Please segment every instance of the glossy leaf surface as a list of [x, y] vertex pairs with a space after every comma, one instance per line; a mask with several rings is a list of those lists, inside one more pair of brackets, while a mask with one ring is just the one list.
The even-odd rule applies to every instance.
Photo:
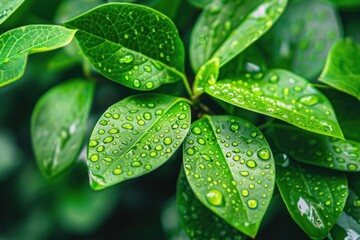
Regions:
[[261, 39], [262, 47], [268, 54], [272, 61], [272, 67], [289, 69], [302, 76], [311, 80], [319, 75], [325, 64], [326, 58], [329, 50], [336, 41], [342, 34], [341, 24], [336, 10], [332, 5], [323, 1], [303, 0], [301, 1], [292, 1], [288, 6], [282, 17], [272, 29]]
[[360, 171], [360, 143], [355, 141], [347, 140], [346, 141], [322, 135], [305, 132], [300, 129], [286, 126], [277, 125], [274, 131], [274, 135], [277, 146], [281, 151], [285, 152], [295, 160], [309, 164], [342, 171]]
[[321, 81], [339, 90], [354, 96], [360, 100], [360, 45], [356, 43], [349, 39], [339, 40], [332, 48], [329, 53], [325, 67], [319, 79]]
[[65, 46], [71, 41], [76, 31], [59, 26], [51, 25], [29, 25], [23, 27], [17, 28], [0, 35], [0, 87], [15, 81], [22, 77], [24, 73], [28, 54], [49, 51]]
[[76, 38], [84, 54], [92, 64], [96, 70], [109, 79], [134, 89], [145, 90], [149, 90], [154, 89], [165, 83], [170, 83], [186, 77], [183, 75], [184, 67], [184, 49], [176, 28], [174, 24], [164, 15], [150, 8], [143, 6], [125, 3], [110, 3], [95, 8], [71, 20], [64, 23], [66, 27], [78, 29]]
[[4, 22], [25, 0], [2, 0], [0, 3], [0, 24]]
[[232, 227], [226, 222], [211, 211], [202, 204], [197, 198], [193, 192], [189, 184], [183, 171], [182, 170], [178, 180], [177, 187], [177, 205], [179, 213], [179, 219], [183, 229], [190, 238], [191, 239], [230, 239], [239, 240], [246, 239], [246, 236]]
[[129, 97], [111, 106], [99, 119], [91, 135], [88, 150], [88, 163], [91, 187], [96, 190], [111, 186], [122, 181], [140, 176], [156, 169], [168, 160], [180, 145], [184, 139], [190, 127], [191, 117], [190, 108], [185, 99], [159, 94], [142, 94]]
[[201, 95], [204, 91], [206, 84], [213, 84], [217, 81], [219, 74], [219, 66], [220, 68], [219, 62], [219, 58], [213, 58], [203, 65], [199, 70], [196, 76], [193, 87], [193, 92], [195, 96], [197, 96]]
[[242, 1], [232, 0], [227, 1], [215, 0], [203, 10], [193, 30], [190, 45], [190, 57], [192, 66], [195, 71], [198, 71], [202, 65], [210, 59], [220, 57], [220, 66], [222, 66], [250, 45], [269, 29], [282, 13], [288, 0], [271, 0], [267, 1], [259, 0], [246, 0]]
[[293, 219], [308, 235], [311, 239], [324, 239], [332, 227], [338, 219], [344, 207], [348, 191], [347, 180], [345, 175], [330, 172], [320, 168], [316, 168], [306, 165], [302, 165], [284, 158], [278, 158], [278, 154], [275, 158], [277, 165], [276, 169], [277, 173], [276, 178], [276, 182], [282, 197], [290, 214]]
[[242, 108], [277, 118], [284, 121], [306, 130], [336, 137], [343, 138], [341, 130], [339, 126], [333, 109], [329, 101], [323, 94], [313, 87], [304, 79], [288, 71], [277, 69], [271, 70], [265, 73], [245, 74], [219, 81], [212, 85], [207, 85], [205, 91], [212, 96], [221, 100]]
[[58, 175], [68, 168], [75, 162], [82, 147], [86, 128], [86, 124], [92, 101], [93, 95], [93, 90], [94, 86], [92, 82], [81, 80], [72, 80], [56, 86], [43, 95], [37, 103], [32, 115], [31, 130], [32, 143], [37, 162], [41, 170], [45, 176], [51, 178]]
[[238, 117], [228, 116], [207, 116], [191, 124], [191, 131], [184, 142], [183, 155], [185, 172], [190, 185], [198, 199], [208, 208], [235, 228], [248, 235], [254, 237], [257, 232], [262, 219], [267, 209], [273, 193], [275, 169], [273, 157], [267, 141], [259, 130], [247, 121]]

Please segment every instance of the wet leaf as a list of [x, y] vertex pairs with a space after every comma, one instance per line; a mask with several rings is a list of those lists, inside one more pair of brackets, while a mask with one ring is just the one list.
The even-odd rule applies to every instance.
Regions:
[[319, 79], [321, 81], [339, 90], [349, 94], [359, 99], [360, 101], [360, 68], [359, 70], [360, 62], [360, 45], [356, 43], [349, 39], [337, 41], [331, 49], [329, 54], [327, 60], [325, 67]]
[[277, 173], [276, 178], [276, 182], [282, 197], [290, 214], [293, 219], [307, 234], [311, 239], [324, 239], [332, 227], [338, 219], [344, 207], [348, 191], [347, 180], [345, 175], [339, 174], [322, 169], [300, 164], [289, 160], [283, 162], [283, 154], [279, 159], [277, 154], [275, 158], [277, 165], [276, 169]]
[[141, 176], [154, 170], [166, 162], [174, 153], [184, 139], [190, 127], [191, 117], [190, 107], [185, 99], [159, 94], [142, 94], [129, 97], [113, 105], [105, 111], [98, 121], [91, 135], [88, 150], [88, 163], [91, 187], [96, 190], [102, 189], [123, 181]]
[[276, 125], [273, 136], [274, 136], [277, 147], [283, 152], [287, 153], [292, 158], [298, 161], [313, 165], [317, 165], [323, 167], [343, 171], [347, 171], [351, 172], [356, 171], [360, 171], [360, 143], [355, 141], [347, 140], [346, 141], [322, 135], [305, 132], [300, 129], [282, 125]]
[[197, 74], [194, 82], [193, 89], [194, 96], [200, 96], [204, 91], [205, 85], [208, 84], [213, 84], [217, 81], [219, 74], [219, 63], [220, 59], [218, 58], [213, 58], [204, 64], [199, 70]]
[[239, 1], [233, 0], [227, 1], [215, 0], [205, 8], [197, 21], [192, 33], [190, 45], [190, 56], [192, 67], [197, 72], [203, 64], [210, 59], [220, 57], [220, 66], [222, 66], [249, 46], [268, 30], [279, 17], [282, 13], [288, 0], [271, 0], [267, 1], [259, 0], [249, 0]]
[[228, 239], [239, 240], [246, 239], [247, 237], [232, 227], [226, 222], [215, 214], [201, 203], [197, 198], [193, 192], [189, 184], [183, 171], [182, 170], [178, 180], [177, 187], [177, 204], [179, 215], [180, 222], [183, 228], [190, 239]]
[[156, 11], [144, 6], [125, 3], [108, 3], [95, 8], [75, 18], [64, 23], [66, 27], [78, 29], [78, 33], [75, 36], [85, 57], [89, 60], [96, 70], [109, 79], [134, 89], [145, 90], [151, 90], [157, 88], [162, 84], [174, 82], [186, 77], [183, 75], [184, 69], [184, 48], [175, 26], [169, 18], [162, 14]]
[[333, 109], [329, 101], [323, 94], [313, 87], [304, 79], [286, 70], [274, 69], [265, 73], [245, 74], [219, 81], [212, 85], [207, 85], [204, 91], [214, 97], [239, 107], [280, 119], [303, 129], [343, 139], [343, 135], [339, 126]]
[[23, 27], [17, 28], [0, 35], [0, 87], [11, 83], [21, 78], [24, 73], [28, 54], [50, 51], [65, 46], [71, 41], [76, 31], [59, 26], [51, 25], [29, 25]]
[[331, 47], [342, 34], [342, 27], [336, 10], [332, 5], [323, 1], [305, 0], [300, 1], [293, 1], [289, 4], [280, 20], [275, 25], [261, 40], [262, 47], [267, 53], [272, 63], [271, 67], [282, 68], [289, 69], [302, 76], [311, 80], [317, 77], [320, 73], [324, 66], [328, 52]]
[[190, 185], [198, 199], [208, 208], [235, 228], [249, 236], [255, 237], [262, 219], [270, 202], [272, 196], [274, 184], [274, 165], [272, 153], [266, 140], [260, 131], [247, 121], [238, 117], [228, 116], [207, 116], [191, 124], [191, 131], [184, 142], [183, 155], [185, 172]]
[[0, 24], [4, 22], [25, 0], [2, 0], [0, 4]]
[[86, 124], [92, 101], [94, 84], [92, 82], [78, 79], [76, 79], [58, 85], [51, 89], [40, 98], [36, 105], [32, 114], [31, 127], [31, 135], [33, 148], [38, 165], [43, 174], [49, 178], [54, 178], [74, 164], [83, 145], [83, 140], [85, 136]]
[[360, 226], [358, 222], [357, 222], [350, 216], [344, 212], [342, 212], [336, 224], [331, 230], [331, 236], [333, 240], [355, 240], [359, 239], [360, 235]]

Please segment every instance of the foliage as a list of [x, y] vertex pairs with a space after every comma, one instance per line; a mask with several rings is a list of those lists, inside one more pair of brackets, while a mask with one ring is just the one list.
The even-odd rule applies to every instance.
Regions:
[[[49, 233], [51, 223], [56, 222], [67, 231], [82, 235], [89, 234], [109, 218], [120, 197], [134, 213], [141, 204], [138, 199], [152, 197], [155, 209], [165, 206], [163, 226], [170, 239], [217, 239], [278, 238], [276, 231], [267, 233], [273, 228], [283, 231], [283, 227], [273, 225], [284, 211], [288, 212], [297, 230], [312, 239], [355, 239], [360, 236], [360, 195], [359, 191], [360, 151], [360, 73], [360, 46], [356, 41], [360, 31], [353, 19], [346, 21], [347, 16], [359, 16], [360, 1], [310, 0], [197, 0], [179, 1], [156, 0], [122, 1], [87, 0], [71, 1], [58, 1], [49, 20], [21, 1], [5, 1], [0, 4], [0, 84], [1, 104], [0, 121], [11, 126], [7, 131], [0, 129], [0, 144], [3, 149], [0, 158], [0, 181], [14, 175], [21, 164], [20, 156], [29, 155], [29, 149], [17, 146], [14, 137], [22, 135], [21, 142], [32, 146], [34, 157], [40, 170], [50, 183], [54, 200], [50, 207], [56, 214], [49, 223], [41, 222], [33, 238], [59, 237]], [[28, 196], [30, 206], [41, 193], [40, 179], [24, 167], [23, 179], [29, 179], [30, 193], [21, 189], [20, 196]], [[11, 117], [11, 102], [20, 94], [32, 100], [21, 102], [34, 111]], [[176, 194], [176, 199], [164, 204], [164, 190], [155, 184], [173, 182], [168, 195]], [[21, 238], [34, 229], [32, 225], [18, 224], [24, 230], [6, 232], [10, 237]], [[51, 215], [40, 206], [40, 215], [30, 215], [29, 222], [38, 221]], [[137, 238], [148, 238], [145, 223], [136, 225]], [[86, 168], [89, 177], [91, 190], [82, 180]], [[24, 12], [35, 16], [29, 20], [18, 18]], [[44, 53], [32, 58], [27, 62], [29, 54]], [[132, 196], [142, 183], [146, 187]], [[114, 184], [125, 193], [119, 195]], [[48, 22], [63, 22], [62, 27]], [[299, 233], [289, 232], [292, 239]], [[124, 233], [121, 237], [135, 238]], [[41, 0], [30, 0], [30, 5]]]

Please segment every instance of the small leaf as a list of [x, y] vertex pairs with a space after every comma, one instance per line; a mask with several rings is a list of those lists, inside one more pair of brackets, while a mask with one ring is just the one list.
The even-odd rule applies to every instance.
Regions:
[[49, 51], [65, 46], [71, 41], [76, 31], [59, 26], [51, 25], [29, 25], [8, 31], [0, 36], [0, 87], [11, 83], [21, 78], [24, 73], [28, 54]]
[[89, 144], [88, 151], [88, 162], [91, 187], [96, 190], [102, 189], [123, 181], [143, 175], [154, 170], [166, 162], [174, 153], [184, 139], [190, 127], [191, 117], [190, 107], [185, 99], [159, 94], [142, 94], [129, 97], [111, 106], [99, 119], [92, 133]]
[[271, 67], [276, 68], [284, 68], [289, 69], [302, 76], [311, 80], [317, 77], [324, 66], [328, 52], [331, 47], [342, 34], [342, 26], [335, 8], [330, 4], [324, 1], [304, 0], [299, 1], [291, 1], [280, 20], [274, 26], [260, 41], [263, 48], [271, 60]]
[[2, 24], [20, 5], [26, 0], [2, 0], [2, 2], [0, 4], [0, 24]]
[[232, 227], [226, 222], [208, 209], [197, 199], [190, 186], [183, 171], [181, 171], [178, 181], [177, 186], [177, 205], [179, 213], [180, 222], [183, 228], [190, 239], [228, 239], [239, 240], [246, 239], [247, 237]]
[[[277, 167], [276, 183], [279, 188], [281, 195], [292, 218], [308, 235], [311, 239], [324, 239], [339, 217], [344, 207], [348, 191], [347, 180], [345, 175], [339, 174], [322, 169], [309, 166], [303, 165], [287, 160], [285, 165], [281, 158], [279, 159], [276, 154], [275, 158], [276, 162], [282, 162]], [[287, 156], [282, 154], [281, 156]]]
[[272, 196], [274, 184], [274, 164], [272, 154], [269, 145], [260, 131], [247, 121], [238, 117], [226, 116], [207, 116], [191, 124], [191, 131], [184, 142], [183, 155], [185, 172], [189, 183], [195, 194], [204, 205], [235, 228], [252, 237], [255, 237], [262, 219], [270, 202]]
[[227, 1], [215, 0], [204, 9], [195, 26], [192, 33], [190, 45], [190, 57], [192, 66], [195, 71], [199, 70], [202, 65], [210, 59], [220, 57], [220, 66], [222, 66], [250, 45], [269, 29], [282, 13], [288, 0], [271, 0], [267, 1], [259, 0], [246, 0], [242, 1], [232, 0]]
[[50, 90], [40, 98], [36, 105], [32, 115], [31, 130], [32, 143], [37, 162], [41, 170], [45, 176], [51, 178], [55, 177], [74, 164], [82, 147], [86, 128], [86, 123], [92, 102], [94, 83], [87, 81], [78, 79], [69, 81], [56, 86]]
[[245, 74], [219, 81], [212, 85], [207, 85], [205, 91], [212, 96], [219, 99], [239, 107], [280, 119], [303, 129], [343, 139], [343, 135], [339, 126], [333, 109], [329, 101], [323, 94], [313, 87], [304, 79], [286, 70], [275, 69], [265, 73]]
[[319, 79], [320, 81], [325, 83], [339, 90], [354, 96], [360, 100], [360, 68], [359, 70], [360, 62], [360, 45], [356, 43], [349, 39], [337, 41], [332, 48], [329, 53], [325, 67]]
[[75, 36], [81, 48], [83, 53], [88, 59], [97, 71], [111, 80], [134, 89], [145, 90], [151, 90], [156, 88], [165, 83], [170, 83], [186, 77], [183, 75], [184, 69], [184, 48], [175, 25], [164, 15], [147, 7], [143, 6], [125, 3], [108, 3], [95, 8], [71, 20], [64, 23], [66, 27], [80, 29]]
[[273, 136], [274, 136], [277, 147], [282, 151], [288, 154], [295, 160], [309, 164], [342, 171], [360, 171], [360, 143], [355, 141], [347, 140], [346, 141], [322, 135], [305, 132], [300, 129], [281, 125], [276, 125]]
[[201, 95], [204, 91], [205, 85], [208, 84], [214, 84], [218, 78], [219, 74], [219, 58], [213, 58], [204, 64], [199, 70], [196, 76], [193, 87], [193, 92], [195, 97]]

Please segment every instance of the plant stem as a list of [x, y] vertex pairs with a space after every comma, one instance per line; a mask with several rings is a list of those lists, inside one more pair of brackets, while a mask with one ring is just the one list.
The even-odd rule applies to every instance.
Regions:
[[193, 93], [188, 81], [188, 80], [184, 74], [182, 78], [183, 80], [183, 82], [189, 95], [190, 99], [192, 99], [193, 95]]

